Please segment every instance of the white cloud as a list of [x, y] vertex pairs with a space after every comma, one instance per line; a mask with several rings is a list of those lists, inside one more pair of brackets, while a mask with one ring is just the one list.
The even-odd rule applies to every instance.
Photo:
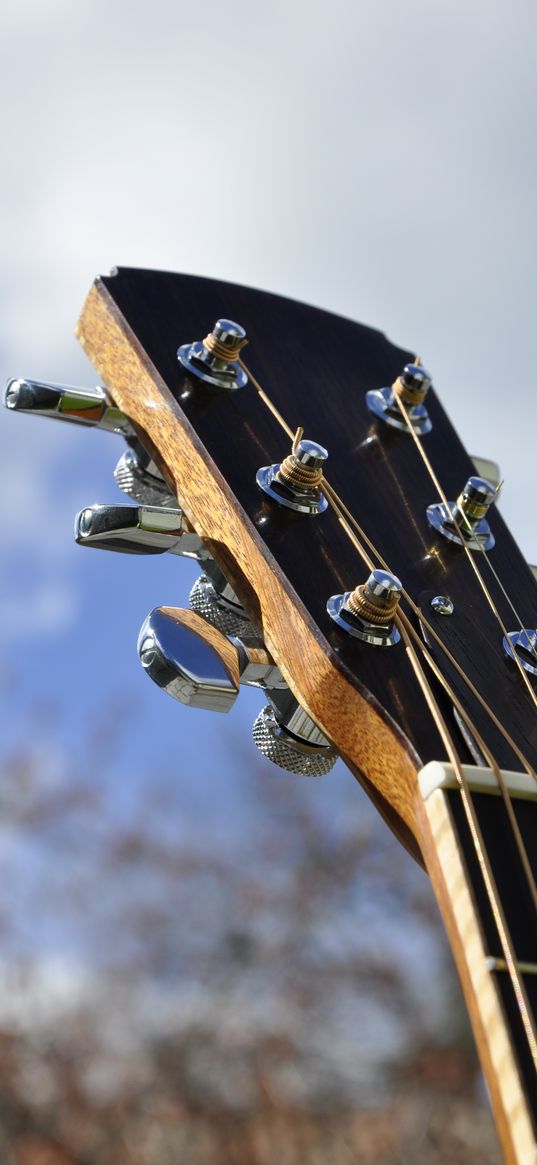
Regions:
[[[418, 345], [432, 366], [444, 400], [472, 450], [501, 459], [506, 480], [503, 508], [529, 554], [537, 555], [533, 522], [518, 502], [520, 465], [532, 466], [532, 434], [525, 424], [505, 440], [506, 384], [515, 391], [519, 415], [533, 409], [533, 271], [527, 255], [535, 255], [534, 162], [529, 146], [536, 85], [533, 56], [537, 11], [529, 2], [434, 5], [422, 0], [410, 4], [276, 3], [263, 10], [236, 0], [227, 6], [225, 21], [214, 1], [196, 5], [87, 3], [9, 4], [2, 73], [8, 119], [4, 147], [10, 180], [2, 186], [4, 313], [7, 352], [18, 369], [23, 356], [52, 370], [72, 351], [71, 330], [93, 274], [118, 262], [212, 273], [294, 294], [381, 326], [399, 342]], [[27, 28], [37, 20], [40, 34], [28, 39]]]

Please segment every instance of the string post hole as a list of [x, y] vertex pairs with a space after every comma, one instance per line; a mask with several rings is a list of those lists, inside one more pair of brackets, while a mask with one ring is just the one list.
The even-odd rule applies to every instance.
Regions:
[[401, 637], [395, 625], [395, 620], [402, 591], [402, 584], [396, 576], [385, 570], [375, 569], [371, 573], [365, 583], [348, 592], [331, 596], [327, 603], [327, 610], [331, 619], [348, 634], [372, 645], [385, 647], [397, 644]]
[[249, 377], [239, 361], [240, 352], [247, 342], [246, 332], [241, 325], [231, 320], [222, 318], [217, 320], [212, 331], [201, 341], [185, 344], [179, 347], [177, 354], [179, 361], [186, 371], [213, 387], [234, 390], [245, 386]]
[[328, 502], [322, 490], [324, 467], [328, 457], [328, 452], [322, 445], [301, 437], [294, 441], [291, 452], [282, 462], [260, 468], [256, 476], [257, 484], [267, 496], [281, 505], [301, 513], [312, 515], [319, 514], [326, 510]]
[[432, 504], [427, 509], [427, 519], [430, 525], [445, 538], [468, 549], [491, 550], [494, 546], [495, 540], [486, 516], [490, 507], [497, 497], [497, 489], [495, 485], [483, 478], [476, 476], [470, 476], [455, 502]]
[[[432, 376], [416, 358], [415, 362], [407, 364], [391, 386], [368, 391], [365, 398], [367, 407], [372, 414], [386, 424], [401, 431], [408, 431], [408, 424], [420, 436], [424, 435], [432, 429], [432, 423], [424, 402], [432, 382]], [[404, 410], [400, 407], [399, 402], [404, 406]]]

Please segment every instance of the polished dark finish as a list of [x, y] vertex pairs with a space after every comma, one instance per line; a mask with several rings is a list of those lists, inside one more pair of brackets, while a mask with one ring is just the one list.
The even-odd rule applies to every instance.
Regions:
[[[445, 754], [401, 644], [386, 652], [376, 652], [334, 627], [325, 609], [329, 595], [351, 589], [363, 578], [364, 566], [331, 509], [313, 521], [264, 499], [255, 483], [258, 466], [281, 460], [287, 438], [251, 384], [235, 393], [222, 393], [185, 374], [176, 356], [178, 347], [194, 336], [203, 336], [218, 316], [240, 320], [250, 339], [244, 360], [293, 429], [302, 425], [305, 437], [322, 441], [330, 451], [330, 480], [408, 590], [448, 642], [457, 659], [533, 763], [537, 763], [536, 717], [519, 675], [502, 650], [500, 630], [461, 549], [448, 543], [429, 528], [424, 514], [431, 498], [431, 481], [410, 437], [373, 420], [363, 401], [365, 392], [393, 382], [414, 354], [393, 346], [381, 333], [311, 307], [273, 295], [201, 278], [125, 269], [102, 281], [143, 351], [173, 393], [204, 446], [318, 626], [334, 664], [362, 690], [367, 690], [401, 730], [423, 763]], [[475, 467], [431, 388], [426, 401], [433, 428], [423, 441], [448, 497], [456, 497]], [[498, 512], [490, 518], [496, 541], [492, 559], [527, 627], [536, 625], [537, 584]], [[506, 768], [518, 768], [514, 755], [453, 672], [449, 677], [480, 732], [493, 747], [499, 763]], [[454, 614], [447, 620], [430, 609], [430, 598], [447, 594], [454, 604]], [[249, 614], [257, 615], [255, 596], [241, 578], [232, 581]], [[511, 624], [503, 597], [490, 577], [487, 581], [505, 620]], [[449, 704], [439, 690], [436, 696], [456, 732]], [[461, 736], [458, 741], [462, 759], [473, 759]]]
[[[534, 908], [529, 889], [506, 813], [499, 797], [479, 793], [474, 795], [474, 805], [507, 919], [518, 962], [537, 964], [537, 928]], [[478, 908], [488, 954], [499, 958], [502, 953], [499, 935], [485, 890], [474, 846], [459, 794], [455, 789], [447, 792]], [[496, 976], [534, 1123], [537, 1130], [537, 1077], [508, 971], [493, 972]], [[513, 804], [518, 823], [533, 870], [537, 872], [537, 801], [514, 800]], [[526, 974], [522, 976], [533, 1013], [537, 1016], [537, 974]]]

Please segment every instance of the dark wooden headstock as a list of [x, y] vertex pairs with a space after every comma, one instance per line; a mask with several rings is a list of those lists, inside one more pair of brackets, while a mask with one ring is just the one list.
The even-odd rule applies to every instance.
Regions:
[[[408, 848], [416, 854], [415, 781], [417, 770], [429, 760], [442, 758], [444, 750], [402, 646], [379, 651], [342, 634], [327, 617], [326, 602], [332, 593], [352, 589], [367, 573], [332, 509], [313, 519], [270, 504], [255, 483], [257, 468], [283, 459], [290, 443], [251, 385], [235, 392], [215, 391], [188, 377], [177, 358], [178, 345], [205, 337], [219, 316], [235, 319], [246, 329], [249, 341], [244, 360], [294, 431], [298, 426], [330, 451], [326, 475], [415, 601], [434, 619], [430, 597], [447, 593], [455, 606], [451, 618], [436, 617], [435, 627], [502, 723], [506, 721], [530, 761], [537, 762], [535, 714], [515, 668], [504, 658], [499, 627], [462, 552], [436, 536], [425, 521], [426, 506], [438, 498], [410, 437], [374, 421], [364, 404], [365, 391], [391, 384], [415, 353], [394, 347], [381, 333], [320, 310], [270, 294], [197, 277], [124, 269], [96, 282], [80, 319], [79, 337], [116, 403], [131, 419], [189, 519], [231, 581], [243, 605], [262, 625], [265, 643], [296, 696], [345, 759]], [[423, 440], [448, 497], [455, 498], [475, 467], [433, 390], [426, 401], [434, 428]], [[537, 584], [498, 512], [493, 512], [494, 564], [527, 626], [536, 626]], [[450, 681], [503, 768], [516, 768], [511, 750], [452, 671], [446, 670]], [[449, 702], [439, 688], [435, 694], [451, 726], [457, 731]], [[463, 761], [472, 759], [462, 736], [457, 739]], [[510, 622], [501, 594], [494, 592], [505, 619]]]

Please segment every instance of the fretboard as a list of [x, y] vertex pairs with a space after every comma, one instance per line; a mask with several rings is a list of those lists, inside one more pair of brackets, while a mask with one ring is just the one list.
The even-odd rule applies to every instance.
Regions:
[[[508, 967], [494, 913], [487, 891], [459, 788], [448, 769], [443, 779], [427, 779], [427, 768], [421, 781], [423, 799], [419, 813], [423, 831], [424, 854], [455, 957], [490, 1093], [500, 1136], [507, 1161], [522, 1165], [537, 1161], [537, 1075], [534, 1049], [524, 1024], [516, 989]], [[496, 790], [494, 778], [465, 765], [464, 770], [516, 958], [516, 964], [533, 1019], [537, 1014], [537, 921], [530, 889], [504, 802]], [[531, 869], [537, 875], [537, 785], [530, 776], [504, 775]]]

